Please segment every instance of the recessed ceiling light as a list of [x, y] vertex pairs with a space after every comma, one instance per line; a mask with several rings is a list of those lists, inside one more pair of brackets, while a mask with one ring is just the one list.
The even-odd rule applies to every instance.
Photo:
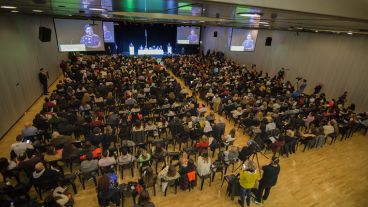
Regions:
[[4, 5], [0, 7], [3, 9], [15, 9], [18, 7], [12, 6], [10, 6]]
[[13, 13], [18, 13], [20, 11], [14, 10], [10, 11]]
[[44, 11], [40, 10], [31, 10], [34, 12], [38, 13], [42, 13]]
[[317, 33], [320, 31], [316, 30], [314, 31]]
[[260, 14], [252, 13], [238, 13], [239, 16], [246, 17], [258, 17], [258, 19], [261, 15]]
[[302, 27], [298, 27], [297, 29], [302, 30], [303, 28]]
[[202, 20], [198, 22], [203, 23], [206, 22]]
[[105, 9], [99, 8], [89, 8], [89, 10], [94, 11], [105, 11]]
[[351, 31], [347, 32], [347, 34], [352, 35], [353, 33], [354, 32]]

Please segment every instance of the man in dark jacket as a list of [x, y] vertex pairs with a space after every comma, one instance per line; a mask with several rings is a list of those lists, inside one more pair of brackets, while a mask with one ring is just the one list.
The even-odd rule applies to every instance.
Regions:
[[262, 167], [263, 173], [262, 179], [260, 180], [258, 190], [256, 196], [256, 198], [254, 202], [257, 204], [261, 203], [263, 199], [263, 201], [267, 200], [268, 197], [270, 192], [271, 187], [275, 186], [276, 185], [279, 173], [280, 172], [279, 159], [275, 157], [272, 157], [272, 162], [268, 165]]
[[39, 74], [39, 80], [43, 87], [44, 95], [47, 95], [48, 93], [48, 89], [47, 91], [48, 85], [48, 80], [49, 76], [47, 71], [46, 71], [42, 68], [41, 67]]

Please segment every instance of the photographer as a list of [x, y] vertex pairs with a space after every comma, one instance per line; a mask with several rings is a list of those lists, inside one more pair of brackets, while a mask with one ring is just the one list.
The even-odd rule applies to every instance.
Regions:
[[254, 202], [257, 204], [261, 203], [262, 201], [266, 201], [269, 195], [271, 187], [275, 186], [276, 185], [279, 173], [280, 172], [279, 159], [275, 157], [273, 157], [271, 163], [262, 167], [263, 173], [262, 179], [260, 180], [258, 190], [256, 194], [256, 198]]
[[247, 206], [250, 206], [251, 191], [254, 187], [258, 178], [258, 174], [256, 170], [256, 166], [254, 162], [252, 161], [250, 161], [246, 164], [248, 165], [243, 164], [241, 172], [239, 174], [239, 182], [241, 187], [241, 191], [240, 200], [238, 200], [238, 203], [243, 207], [244, 207], [244, 203], [245, 195], [246, 193], [247, 197], [246, 200]]

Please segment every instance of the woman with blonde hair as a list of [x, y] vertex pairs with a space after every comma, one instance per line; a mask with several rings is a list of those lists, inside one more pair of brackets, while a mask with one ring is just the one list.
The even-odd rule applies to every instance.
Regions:
[[247, 165], [243, 164], [241, 172], [239, 174], [239, 181], [241, 188], [241, 194], [240, 198], [242, 198], [237, 202], [243, 207], [244, 207], [244, 203], [245, 195], [247, 195], [246, 200], [247, 206], [250, 206], [251, 190], [255, 185], [258, 178], [258, 174], [256, 170], [256, 166], [254, 162], [252, 161], [248, 161]]

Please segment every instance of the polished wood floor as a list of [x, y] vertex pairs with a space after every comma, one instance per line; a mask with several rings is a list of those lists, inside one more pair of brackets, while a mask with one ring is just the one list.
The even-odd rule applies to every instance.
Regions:
[[[327, 145], [320, 149], [313, 149], [309, 151], [303, 152], [299, 149], [297, 153], [292, 155], [288, 158], [280, 158], [281, 170], [278, 183], [271, 191], [270, 197], [263, 206], [284, 207], [292, 206], [297, 207], [311, 206], [330, 207], [336, 206], [351, 207], [368, 207], [368, 136], [363, 136], [361, 132], [357, 132], [352, 138], [342, 142], [338, 141], [331, 145]], [[169, 190], [168, 194], [165, 198], [159, 189], [157, 195], [152, 197], [153, 202], [159, 207], [177, 207], [181, 206], [204, 207], [237, 207], [237, 198], [233, 201], [225, 195], [226, 188], [226, 184], [221, 188], [220, 176], [217, 175], [214, 182], [210, 188], [206, 182], [202, 192], [197, 188], [191, 192], [178, 190], [178, 192], [175, 196], [173, 190]], [[15, 138], [20, 132], [25, 123], [32, 120], [35, 115], [41, 108], [44, 98], [40, 98], [9, 131], [0, 142], [0, 156], [9, 156], [10, 145], [15, 142]], [[93, 182], [86, 183], [86, 190], [83, 190], [81, 185], [77, 181], [78, 192], [75, 196], [75, 207], [94, 207], [98, 206]], [[235, 145], [244, 146], [248, 138], [238, 130]], [[126, 182], [132, 180], [137, 180], [137, 173], [135, 173], [136, 177], [132, 178], [130, 174], [126, 170], [124, 179], [119, 182]], [[270, 161], [259, 155], [261, 165], [266, 164]], [[125, 206], [132, 206], [132, 199], [126, 199]], [[226, 121], [227, 126], [226, 130], [227, 132], [234, 126]], [[215, 118], [220, 118], [217, 114]], [[55, 88], [54, 84], [51, 89]]]

